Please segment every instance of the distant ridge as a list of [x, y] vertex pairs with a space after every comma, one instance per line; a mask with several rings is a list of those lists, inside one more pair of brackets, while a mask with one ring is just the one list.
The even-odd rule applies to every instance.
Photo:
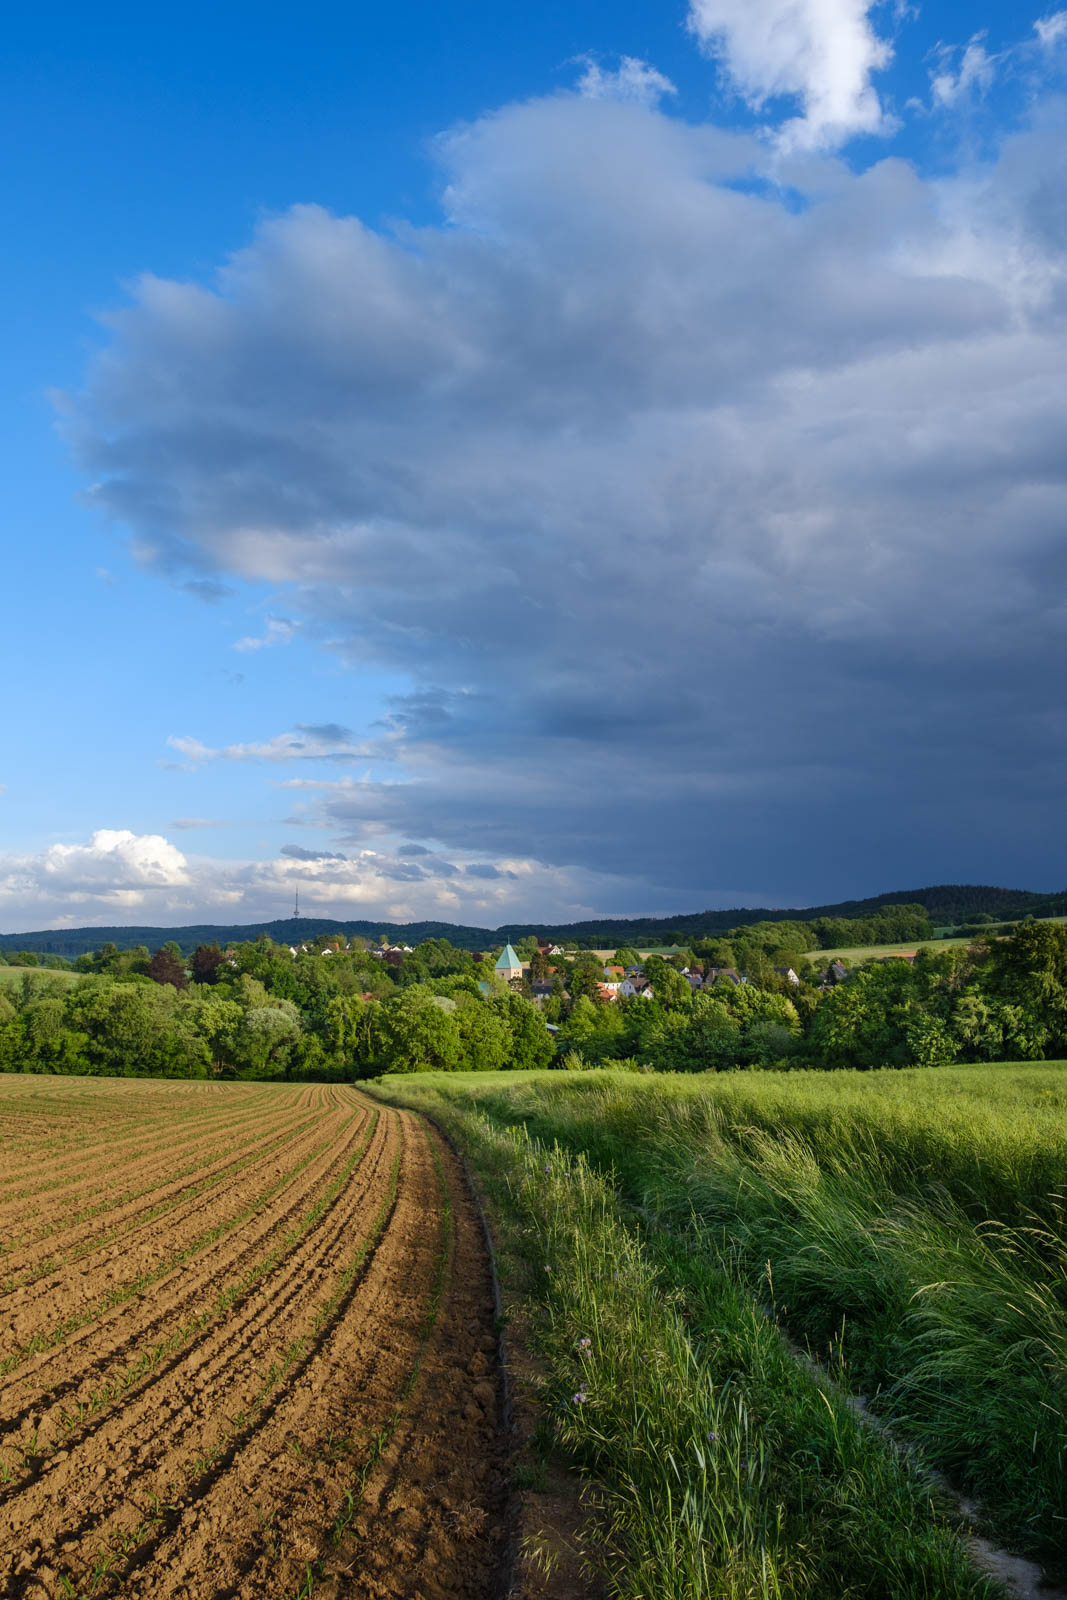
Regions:
[[1047, 916], [1067, 914], [1067, 890], [1054, 894], [977, 885], [941, 885], [918, 889], [894, 891], [862, 899], [806, 908], [743, 908], [683, 913], [663, 918], [600, 918], [564, 924], [514, 923], [491, 929], [433, 921], [402, 923], [309, 916], [243, 924], [212, 925], [87, 927], [0, 935], [0, 952], [20, 950], [73, 957], [111, 942], [121, 949], [145, 944], [151, 949], [172, 939], [186, 952], [200, 944], [240, 942], [266, 934], [278, 943], [292, 944], [332, 932], [368, 937], [385, 933], [391, 940], [414, 945], [429, 937], [445, 938], [460, 948], [475, 949], [512, 942], [530, 935], [598, 947], [612, 947], [626, 943], [667, 943], [717, 935], [731, 928], [763, 921], [809, 921], [825, 917], [857, 918], [873, 914], [883, 905], [922, 904], [935, 924], [958, 924], [984, 913], [998, 920], [1012, 920], [1026, 915]]

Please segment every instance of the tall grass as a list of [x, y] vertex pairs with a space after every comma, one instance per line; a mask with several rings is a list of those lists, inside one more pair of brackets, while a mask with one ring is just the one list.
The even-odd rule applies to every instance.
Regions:
[[997, 1589], [971, 1567], [962, 1538], [931, 1505], [930, 1486], [914, 1463], [860, 1423], [838, 1391], [796, 1360], [748, 1294], [710, 1265], [705, 1254], [666, 1231], [640, 1232], [628, 1219], [610, 1182], [579, 1154], [486, 1118], [442, 1089], [414, 1079], [383, 1091], [434, 1112], [457, 1138], [495, 1200], [511, 1258], [522, 1261], [526, 1287], [539, 1310], [533, 1326], [549, 1377], [544, 1398], [557, 1438], [597, 1484], [599, 1547], [618, 1600], [894, 1600], [993, 1596]]
[[1067, 1170], [1067, 1071], [1046, 1066], [900, 1074], [749, 1075], [685, 1080], [601, 1075], [466, 1085], [466, 1092], [497, 1124], [523, 1124], [533, 1135], [585, 1153], [601, 1172], [610, 1174], [656, 1236], [744, 1288], [934, 1464], [982, 1501], [996, 1533], [1058, 1574], [1067, 1566], [1067, 1246], [1061, 1187]]

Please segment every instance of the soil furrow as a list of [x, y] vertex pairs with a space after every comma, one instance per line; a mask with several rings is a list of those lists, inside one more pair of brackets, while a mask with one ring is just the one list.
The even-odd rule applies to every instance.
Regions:
[[[382, 1107], [372, 1127], [368, 1102], [357, 1090], [277, 1088], [278, 1128], [291, 1129], [285, 1143], [223, 1192], [211, 1191], [203, 1210], [217, 1220], [242, 1196], [249, 1216], [204, 1250], [49, 1352], [34, 1356], [0, 1394], [18, 1413], [18, 1440], [30, 1456], [26, 1477], [0, 1493], [0, 1597], [53, 1600], [66, 1595], [96, 1600], [247, 1600], [251, 1597], [382, 1600], [488, 1600], [499, 1593], [507, 1518], [507, 1471], [489, 1269], [481, 1227], [455, 1159], [418, 1117]], [[165, 1251], [192, 1222], [172, 1210], [157, 1219]], [[96, 1410], [60, 1428], [62, 1410], [85, 1403], [94, 1388], [104, 1398]], [[318, 1112], [314, 1126], [293, 1130], [294, 1107]], [[103, 1253], [83, 1262], [98, 1283], [108, 1263]], [[277, 1179], [276, 1189], [257, 1206], [257, 1179]], [[233, 1101], [217, 1099], [219, 1122]], [[160, 1085], [143, 1085], [147, 1103]]]
[[74, 1405], [86, 1404], [97, 1383], [106, 1381], [107, 1369], [126, 1358], [135, 1346], [142, 1350], [166, 1338], [176, 1323], [191, 1320], [216, 1293], [220, 1281], [232, 1286], [247, 1269], [248, 1258], [262, 1252], [265, 1240], [307, 1204], [308, 1197], [324, 1184], [350, 1144], [357, 1141], [367, 1118], [353, 1111], [339, 1129], [324, 1130], [320, 1124], [306, 1132], [301, 1143], [288, 1152], [285, 1165], [270, 1165], [274, 1180], [263, 1189], [252, 1189], [255, 1173], [249, 1173], [248, 1217], [238, 1212], [235, 1228], [203, 1242], [202, 1249], [153, 1284], [150, 1302], [134, 1297], [77, 1330], [57, 1348], [35, 1356], [0, 1389], [0, 1416], [6, 1417], [7, 1433], [39, 1405], [37, 1398], [46, 1390], [56, 1405], [74, 1395]]
[[186, 1152], [194, 1152], [209, 1134], [216, 1142], [229, 1132], [275, 1121], [277, 1115], [268, 1112], [256, 1117], [246, 1113], [222, 1123], [211, 1115], [183, 1125], [177, 1133], [173, 1125], [163, 1129], [157, 1139], [120, 1154], [111, 1149], [84, 1151], [75, 1165], [76, 1151], [67, 1151], [61, 1170], [63, 1175], [46, 1184], [40, 1171], [34, 1169], [34, 1181], [27, 1184], [25, 1163], [21, 1177], [22, 1187], [0, 1209], [0, 1228], [12, 1246], [23, 1241], [14, 1235], [15, 1227], [31, 1223], [38, 1228], [46, 1227], [57, 1217], [65, 1217], [85, 1206], [90, 1196], [108, 1187], [108, 1174], [115, 1172], [118, 1159], [126, 1176], [155, 1164], [158, 1169], [172, 1174]]
[[[244, 1161], [252, 1144], [262, 1151], [265, 1139], [271, 1149], [297, 1136], [310, 1119], [306, 1116], [283, 1123], [262, 1121], [249, 1128], [231, 1129], [226, 1140], [215, 1139], [207, 1150], [202, 1139], [196, 1143], [201, 1158], [175, 1170], [174, 1159], [164, 1165], [162, 1158], [146, 1168], [127, 1172], [127, 1180], [135, 1191], [129, 1200], [120, 1194], [88, 1216], [74, 1215], [67, 1229], [54, 1229], [48, 1233], [48, 1257], [41, 1259], [41, 1238], [11, 1251], [4, 1261], [5, 1276], [0, 1291], [8, 1295], [52, 1271], [57, 1271], [72, 1258], [83, 1263], [91, 1253], [121, 1237], [129, 1239], [137, 1228], [157, 1221], [190, 1190]], [[212, 1154], [220, 1142], [226, 1144], [223, 1154]], [[180, 1160], [183, 1151], [175, 1150], [172, 1157]], [[158, 1180], [169, 1172], [169, 1181]]]
[[[93, 1435], [84, 1448], [63, 1454], [3, 1512], [14, 1545], [59, 1516], [66, 1553], [81, 1581], [117, 1537], [121, 1544], [132, 1493], [148, 1504], [179, 1504], [185, 1480], [203, 1476], [232, 1419], [253, 1408], [277, 1355], [313, 1325], [316, 1312], [328, 1295], [331, 1273], [338, 1257], [351, 1252], [379, 1202], [384, 1167], [390, 1163], [397, 1143], [396, 1126], [390, 1119], [374, 1142], [375, 1167], [362, 1188], [353, 1190], [325, 1261], [321, 1260], [313, 1237], [287, 1259], [285, 1268], [294, 1287], [280, 1303], [272, 1282], [257, 1287], [240, 1321], [225, 1324], [189, 1351], [180, 1365]], [[121, 1516], [114, 1529], [116, 1503]]]
[[[155, 1144], [157, 1137], [165, 1138], [173, 1132], [176, 1120], [183, 1129], [209, 1128], [222, 1119], [219, 1114], [240, 1117], [257, 1114], [269, 1109], [269, 1099], [258, 1096], [228, 1109], [223, 1100], [217, 1108], [210, 1105], [177, 1108], [177, 1116], [162, 1113], [152, 1118], [130, 1116], [131, 1130], [127, 1137], [117, 1138], [96, 1124], [84, 1140], [66, 1128], [56, 1136], [56, 1155], [34, 1162], [33, 1179], [34, 1185], [45, 1185], [56, 1176], [69, 1179], [69, 1164], [73, 1155], [81, 1155], [87, 1163], [94, 1159], [125, 1160], [130, 1158], [130, 1145], [136, 1149]], [[0, 1173], [0, 1207], [32, 1195], [32, 1188], [28, 1186], [25, 1154], [21, 1148], [17, 1148], [2, 1158], [5, 1165], [10, 1163], [12, 1171]]]
[[[280, 1157], [280, 1150], [273, 1147], [265, 1157], [253, 1156], [242, 1163], [240, 1171], [203, 1189], [198, 1187], [185, 1205], [176, 1209], [169, 1230], [148, 1230], [148, 1241], [110, 1243], [94, 1253], [95, 1261], [71, 1263], [66, 1269], [5, 1297], [9, 1350], [0, 1363], [0, 1374], [9, 1373], [37, 1351], [51, 1348], [75, 1331], [96, 1321], [98, 1317], [157, 1282], [207, 1244], [249, 1196], [249, 1171]], [[214, 1222], [205, 1228], [206, 1219]]]

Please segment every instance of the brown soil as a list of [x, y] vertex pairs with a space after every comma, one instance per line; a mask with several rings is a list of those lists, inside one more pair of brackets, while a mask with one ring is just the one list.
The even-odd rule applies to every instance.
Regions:
[[[139, 1084], [143, 1122], [174, 1117], [173, 1165], [159, 1171], [155, 1218], [127, 1161], [158, 1170], [156, 1129], [138, 1144], [130, 1098], [100, 1086], [102, 1135], [69, 1154], [74, 1168], [99, 1160], [110, 1131], [120, 1151], [122, 1191], [139, 1199], [110, 1209], [101, 1232], [128, 1231], [97, 1244], [83, 1220], [41, 1242], [58, 1269], [0, 1298], [0, 1360], [23, 1353], [0, 1385], [0, 1597], [129, 1596], [133, 1600], [235, 1600], [240, 1595], [489, 1600], [502, 1592], [508, 1547], [507, 1459], [488, 1261], [479, 1223], [454, 1159], [424, 1122], [343, 1088]], [[46, 1128], [27, 1133], [47, 1184], [55, 1175]], [[35, 1104], [25, 1092], [13, 1109], [0, 1079], [0, 1113], [32, 1125]], [[80, 1085], [79, 1114], [92, 1114], [94, 1086]], [[33, 1158], [21, 1166], [26, 1188], [33, 1189]]]

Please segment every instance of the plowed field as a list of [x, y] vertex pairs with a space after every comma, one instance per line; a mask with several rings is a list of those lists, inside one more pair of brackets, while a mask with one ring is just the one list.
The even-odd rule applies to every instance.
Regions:
[[506, 1456], [488, 1261], [478, 1219], [453, 1156], [421, 1117], [375, 1104], [347, 1087], [0, 1077], [0, 1596], [127, 1596], [142, 1600], [291, 1596], [485, 1600], [500, 1593], [506, 1550]]

